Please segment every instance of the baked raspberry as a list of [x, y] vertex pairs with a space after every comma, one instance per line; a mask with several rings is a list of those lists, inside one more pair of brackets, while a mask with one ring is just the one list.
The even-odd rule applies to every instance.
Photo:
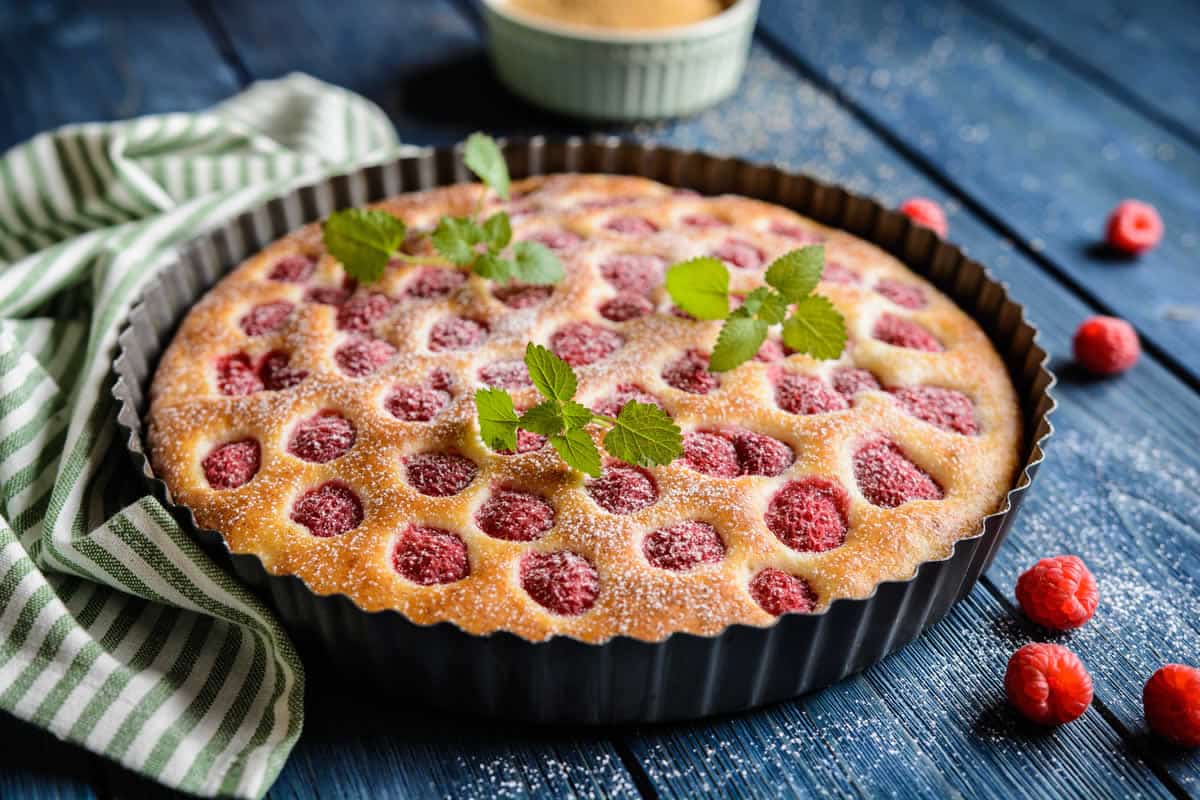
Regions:
[[1015, 590], [1016, 599], [1027, 616], [1038, 625], [1057, 630], [1066, 630], [1080, 627], [1092, 617], [1098, 604], [1098, 595], [1096, 581], [1082, 560], [1072, 555], [1042, 559], [1019, 577]]
[[766, 568], [759, 572], [750, 582], [749, 591], [752, 597], [767, 613], [777, 616], [791, 612], [808, 613], [816, 607], [817, 596], [805, 579], [774, 568]]
[[255, 305], [242, 317], [239, 323], [242, 330], [247, 336], [258, 336], [275, 331], [281, 327], [294, 308], [292, 303], [284, 301]]
[[577, 208], [581, 210], [597, 210], [629, 205], [637, 201], [638, 198], [630, 196], [605, 196], [603, 197], [597, 197], [585, 200], [577, 204]]
[[979, 429], [973, 403], [967, 396], [955, 390], [931, 386], [918, 386], [916, 387], [897, 387], [889, 390], [908, 414], [945, 430], [965, 435], [975, 435]]
[[393, 553], [393, 566], [396, 572], [408, 580], [421, 585], [430, 585], [452, 583], [469, 576], [470, 568], [466, 546], [460, 537], [448, 531], [432, 527], [409, 525], [397, 539]]
[[884, 438], [876, 438], [861, 445], [855, 454], [853, 461], [856, 480], [864, 497], [874, 505], [886, 508], [893, 508], [913, 500], [941, 500], [944, 495], [942, 489], [930, 475], [911, 461], [896, 443]]
[[448, 350], [464, 350], [476, 347], [486, 339], [488, 332], [487, 326], [483, 323], [469, 318], [459, 317], [447, 317], [434, 324], [430, 330], [428, 347], [432, 351], [436, 352]]
[[596, 403], [593, 408], [594, 413], [614, 417], [618, 415], [622, 407], [631, 400], [656, 406], [666, 412], [666, 409], [658, 398], [644, 390], [641, 386], [631, 383], [622, 383], [617, 386], [614, 393]]
[[329, 482], [308, 491], [299, 497], [293, 506], [290, 517], [295, 522], [308, 528], [311, 535], [324, 538], [340, 535], [357, 527], [363, 520], [363, 511], [361, 503], [356, 494], [348, 487], [339, 483]]
[[394, 300], [386, 295], [375, 292], [352, 297], [338, 309], [336, 321], [336, 325], [339, 330], [351, 331], [363, 333], [367, 332], [373, 323], [387, 315], [395, 304]]
[[834, 480], [817, 476], [810, 476], [802, 479], [788, 482], [772, 497], [765, 516], [767, 527], [778, 539], [791, 549], [802, 552], [823, 552], [840, 546], [844, 543], [847, 531], [847, 516], [849, 497], [840, 484]]
[[836, 261], [827, 261], [823, 270], [821, 279], [823, 282], [844, 285], [855, 285], [861, 283], [861, 275], [856, 271], [851, 269]]
[[585, 486], [589, 494], [598, 505], [610, 513], [621, 515], [633, 513], [654, 504], [658, 497], [657, 487], [651, 475], [643, 469], [618, 463], [611, 463], [603, 468], [601, 477], [587, 480]]
[[941, 238], [945, 238], [948, 233], [948, 223], [944, 212], [938, 204], [932, 200], [922, 197], [916, 197], [906, 200], [900, 207], [900, 212], [911, 219], [916, 224], [931, 230]]
[[529, 387], [533, 385], [526, 366], [522, 359], [510, 359], [490, 363], [481, 367], [478, 373], [480, 381], [487, 386], [497, 388], [515, 390]]
[[925, 307], [928, 301], [925, 293], [921, 287], [884, 278], [878, 281], [875, 286], [875, 291], [897, 305], [910, 309], [917, 310]]
[[405, 292], [407, 296], [420, 299], [434, 299], [446, 297], [459, 288], [466, 282], [467, 276], [465, 272], [456, 269], [435, 267], [425, 267], [420, 270], [406, 287]]
[[553, 527], [555, 519], [554, 507], [542, 497], [527, 492], [503, 489], [493, 492], [475, 514], [475, 520], [478, 527], [488, 535], [501, 540], [526, 542], [538, 539]]
[[649, 564], [660, 569], [676, 571], [686, 571], [703, 564], [719, 563], [725, 556], [725, 545], [716, 529], [705, 521], [687, 520], [653, 531], [646, 536], [643, 542], [643, 552]]
[[310, 278], [315, 270], [316, 260], [307, 256], [296, 254], [285, 257], [275, 264], [268, 276], [271, 281], [302, 283]]
[[543, 302], [553, 294], [553, 286], [530, 285], [518, 283], [513, 283], [508, 285], [493, 288], [492, 293], [494, 297], [509, 308], [518, 309], [528, 308]]
[[682, 217], [680, 221], [686, 226], [697, 228], [706, 228], [723, 227], [729, 224], [725, 221], [712, 215], [700, 214], [689, 214]]
[[739, 269], [756, 269], [762, 266], [765, 259], [763, 251], [751, 243], [742, 239], [731, 238], [726, 240], [713, 251], [712, 255]]
[[894, 346], [930, 352], [939, 352], [944, 349], [941, 343], [925, 328], [911, 320], [888, 313], [879, 316], [871, 336], [881, 341]]
[[571, 248], [582, 242], [582, 237], [573, 232], [564, 230], [548, 230], [539, 232], [527, 237], [529, 241], [533, 241], [541, 244], [552, 250], [563, 251]]
[[1107, 242], [1112, 248], [1131, 255], [1136, 255], [1151, 249], [1161, 241], [1165, 229], [1160, 216], [1153, 206], [1136, 200], [1125, 200], [1116, 206], [1109, 217], [1106, 231]]
[[785, 372], [775, 379], [775, 397], [777, 405], [784, 411], [794, 414], [807, 415], [832, 412], [846, 409], [850, 406], [845, 397], [835, 391], [815, 376]]
[[556, 614], [571, 616], [581, 614], [593, 606], [599, 592], [599, 579], [596, 570], [584, 556], [568, 551], [545, 553], [533, 551], [526, 554], [521, 560], [520, 569], [521, 586], [535, 602]]
[[849, 400], [861, 392], [879, 390], [881, 386], [875, 376], [869, 370], [851, 367], [840, 367], [832, 373], [832, 383], [835, 390]]
[[623, 336], [614, 331], [589, 322], [573, 322], [559, 328], [550, 338], [550, 349], [557, 355], [573, 367], [588, 365], [605, 358], [622, 346], [624, 342]]
[[1083, 664], [1073, 652], [1061, 645], [1049, 643], [1031, 643], [1020, 648], [1010, 657], [1005, 677], [1005, 689], [1011, 703], [1026, 718], [1040, 725], [1057, 725], [1071, 721], [1082, 715], [1090, 705], [1093, 695], [1092, 679]]
[[1183, 664], [1167, 664], [1157, 670], [1143, 688], [1143, 703], [1145, 716], [1151, 729], [1160, 736], [1178, 746], [1188, 748], [1200, 747], [1200, 670]]
[[[522, 454], [539, 450], [546, 445], [548, 441], [546, 437], [522, 429], [517, 431], [517, 447], [516, 454]], [[506, 450], [504, 451], [496, 451], [506, 455], [512, 455], [514, 451]]]
[[430, 420], [448, 406], [452, 398], [449, 392], [430, 385], [396, 384], [384, 402], [385, 408], [393, 417], [403, 421], [416, 422], [425, 422]]
[[1095, 375], [1113, 375], [1126, 371], [1137, 362], [1141, 351], [1137, 334], [1129, 323], [1119, 318], [1108, 316], [1094, 316], [1081, 324], [1074, 335], [1073, 344], [1075, 361]]
[[230, 396], [244, 396], [262, 390], [263, 384], [250, 358], [246, 353], [238, 353], [221, 357], [216, 364], [216, 381], [218, 389], [222, 394]]
[[363, 377], [374, 372], [393, 358], [396, 353], [395, 348], [386, 341], [364, 335], [351, 337], [334, 352], [335, 363], [346, 374], [351, 377]]
[[611, 256], [600, 264], [599, 270], [603, 278], [618, 291], [636, 294], [647, 294], [662, 282], [666, 264], [663, 259], [652, 255], [627, 253]]
[[288, 445], [288, 452], [303, 460], [316, 463], [324, 463], [340, 457], [352, 447], [356, 440], [356, 430], [354, 424], [336, 411], [323, 411], [299, 424], [293, 432]]
[[622, 322], [648, 315], [653, 312], [653, 305], [649, 299], [643, 296], [629, 293], [622, 293], [605, 301], [598, 308], [599, 314], [609, 320], [615, 322]]
[[231, 489], [240, 487], [250, 481], [260, 468], [260, 447], [258, 442], [252, 438], [239, 441], [226, 443], [215, 448], [202, 460], [201, 465], [209, 485], [215, 489]]
[[801, 244], [817, 244], [824, 241], [824, 237], [817, 233], [797, 224], [781, 220], [773, 220], [770, 224], [768, 229], [770, 233], [792, 239]]
[[305, 296], [308, 301], [326, 305], [338, 306], [346, 302], [352, 294], [352, 290], [346, 288], [336, 287], [315, 287], [308, 290]]
[[614, 232], [627, 235], [649, 235], [658, 232], [658, 226], [650, 220], [643, 217], [629, 216], [614, 217], [606, 223], [605, 228]]
[[694, 470], [713, 477], [728, 478], [736, 477], [742, 473], [734, 443], [718, 434], [698, 431], [687, 433], [683, 438], [683, 462]]
[[769, 436], [745, 430], [739, 430], [732, 433], [730, 437], [734, 445], [741, 474], [772, 477], [780, 474], [794, 463], [794, 453], [788, 445]]
[[478, 468], [474, 462], [458, 454], [430, 452], [412, 455], [405, 459], [406, 480], [419, 492], [428, 496], [441, 497], [455, 495], [464, 490], [476, 477]]
[[303, 381], [308, 376], [308, 371], [303, 369], [290, 366], [290, 355], [282, 351], [273, 351], [262, 358], [258, 367], [258, 372], [265, 389], [272, 391], [279, 391], [294, 387]]
[[775, 362], [781, 360], [787, 356], [788, 352], [784, 345], [779, 340], [768, 338], [763, 343], [755, 356], [755, 360], [760, 362], [769, 363]]
[[706, 395], [718, 387], [720, 383], [719, 378], [708, 370], [709, 356], [696, 350], [689, 350], [663, 369], [662, 378], [669, 385], [679, 390], [693, 394]]

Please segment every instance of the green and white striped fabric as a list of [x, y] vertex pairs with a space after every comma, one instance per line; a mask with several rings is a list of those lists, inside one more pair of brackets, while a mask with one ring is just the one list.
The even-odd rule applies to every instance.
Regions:
[[174, 788], [204, 795], [261, 796], [274, 780], [302, 728], [303, 669], [285, 633], [263, 605], [206, 557], [141, 485], [117, 433], [110, 370], [119, 326], [141, 285], [192, 235], [300, 183], [401, 154], [392, 127], [378, 107], [355, 95], [300, 74], [260, 84], [206, 113], [153, 116], [119, 123], [78, 125], [41, 135], [9, 151], [0, 162], [0, 708]]

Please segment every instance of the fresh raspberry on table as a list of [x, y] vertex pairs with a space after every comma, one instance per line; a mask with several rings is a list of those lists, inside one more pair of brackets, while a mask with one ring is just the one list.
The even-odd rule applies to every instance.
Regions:
[[1076, 331], [1073, 341], [1073, 349], [1076, 362], [1090, 372], [1097, 375], [1114, 375], [1126, 371], [1136, 363], [1141, 353], [1139, 340], [1135, 330], [1129, 323], [1119, 318], [1107, 316], [1094, 316], [1082, 323]]
[[944, 239], [948, 233], [948, 223], [944, 211], [935, 201], [922, 197], [914, 197], [905, 201], [900, 207], [899, 211], [909, 218], [915, 223], [931, 230]]
[[1178, 746], [1190, 748], [1200, 747], [1200, 669], [1177, 663], [1160, 667], [1145, 685], [1143, 691], [1143, 703], [1145, 716], [1150, 727], [1155, 733]]
[[1056, 725], [1071, 721], [1082, 715], [1090, 704], [1093, 696], [1092, 678], [1080, 660], [1069, 648], [1053, 643], [1032, 643], [1019, 648], [1010, 658], [1005, 677], [1005, 689], [1011, 703], [1025, 718], [1042, 725]]
[[1066, 630], [1080, 627], [1092, 617], [1098, 604], [1098, 593], [1095, 579], [1082, 560], [1073, 555], [1065, 555], [1041, 560], [1019, 577], [1015, 591], [1017, 600], [1025, 614], [1038, 625], [1057, 630]]
[[1153, 206], [1136, 200], [1128, 199], [1118, 204], [1111, 213], [1107, 224], [1106, 235], [1107, 243], [1116, 250], [1132, 255], [1137, 255], [1155, 247], [1162, 239], [1164, 228], [1161, 218]]

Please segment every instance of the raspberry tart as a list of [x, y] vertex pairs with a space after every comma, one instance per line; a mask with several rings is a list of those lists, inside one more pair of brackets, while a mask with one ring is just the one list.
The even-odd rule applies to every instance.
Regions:
[[[392, 609], [418, 625], [449, 622], [471, 635], [505, 631], [532, 642], [562, 635], [592, 644], [623, 636], [654, 643], [680, 632], [712, 636], [735, 624], [769, 627], [783, 614], [822, 611], [838, 598], [866, 598], [884, 581], [908, 579], [922, 562], [944, 558], [1002, 505], [1022, 461], [1022, 414], [1004, 363], [979, 325], [942, 293], [873, 244], [774, 205], [737, 196], [702, 197], [637, 177], [563, 174], [518, 181], [506, 204], [493, 197], [487, 207], [509, 211], [515, 240], [537, 240], [558, 254], [567, 276], [553, 286], [500, 285], [445, 263], [391, 263], [380, 281], [358, 286], [323, 248], [320, 226], [310, 225], [278, 240], [234, 269], [190, 310], [158, 365], [150, 391], [149, 452], [154, 471], [202, 527], [220, 532], [231, 552], [255, 555], [271, 574], [297, 576], [316, 595], [345, 595], [364, 611]], [[819, 289], [845, 317], [849, 343], [837, 361], [816, 361], [769, 338], [755, 358], [723, 374], [707, 369], [720, 322], [697, 321], [673, 306], [662, 284], [667, 265], [703, 254], [726, 262], [737, 294], [757, 288], [770, 261], [802, 244], [824, 243], [827, 263]], [[637, 467], [609, 459], [596, 479], [567, 466], [542, 437], [523, 431], [514, 450], [495, 453], [481, 442], [472, 397], [480, 386], [504, 387], [526, 409], [539, 401], [520, 356], [529, 341], [547, 346], [576, 370], [579, 402], [608, 415], [632, 398], [661, 407], [684, 432], [683, 455], [667, 466]], [[428, 235], [442, 214], [469, 215], [481, 194], [475, 184], [399, 196], [373, 206], [403, 218], [411, 232], [404, 251], [433, 257]]]

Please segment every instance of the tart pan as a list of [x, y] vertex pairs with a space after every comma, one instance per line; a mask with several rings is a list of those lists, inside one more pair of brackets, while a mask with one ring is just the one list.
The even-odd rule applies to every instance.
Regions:
[[935, 284], [981, 325], [1006, 363], [1021, 402], [1025, 436], [1020, 469], [1001, 509], [983, 519], [978, 533], [957, 542], [948, 558], [922, 563], [908, 580], [882, 582], [867, 599], [835, 599], [823, 613], [787, 614], [766, 628], [735, 623], [712, 637], [677, 632], [659, 643], [619, 636], [597, 645], [561, 635], [536, 643], [504, 631], [476, 637], [447, 622], [421, 626], [392, 610], [365, 612], [343, 594], [316, 595], [297, 576], [270, 575], [255, 555], [229, 553], [219, 532], [200, 528], [189, 510], [172, 502], [167, 486], [152, 470], [143, 433], [149, 386], [159, 358], [188, 309], [220, 277], [277, 238], [336, 209], [470, 179], [457, 148], [431, 150], [295, 190], [194, 239], [143, 290], [120, 333], [113, 392], [119, 406], [118, 419], [135, 465], [158, 499], [213, 553], [270, 601], [306, 656], [373, 688], [458, 711], [538, 721], [606, 724], [690, 719], [741, 710], [789, 698], [826, 686], [883, 659], [943, 617], [973, 586], [1000, 546], [1041, 461], [1055, 402], [1049, 392], [1055, 381], [1035, 330], [1001, 284], [956, 247], [871, 200], [791, 171], [730, 158], [603, 138], [550, 141], [537, 137], [503, 144], [513, 178], [556, 172], [594, 172], [637, 175], [706, 194], [735, 193], [776, 203], [876, 243]]

